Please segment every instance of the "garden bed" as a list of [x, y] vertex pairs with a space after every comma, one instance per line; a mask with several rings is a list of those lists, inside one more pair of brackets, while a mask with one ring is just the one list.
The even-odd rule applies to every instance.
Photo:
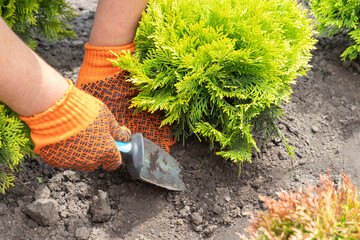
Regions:
[[[284, 111], [288, 115], [279, 121], [279, 125], [294, 148], [294, 158], [289, 157], [282, 143], [272, 141], [264, 145], [261, 138], [257, 138], [261, 152], [254, 154], [252, 163], [244, 162], [242, 173], [238, 178], [238, 166], [215, 155], [208, 152], [207, 144], [199, 142], [197, 138], [190, 139], [184, 147], [180, 142], [171, 148], [171, 153], [183, 167], [183, 178], [188, 190], [180, 193], [168, 191], [142, 182], [131, 179], [124, 168], [110, 173], [100, 170], [90, 173], [55, 169], [47, 165], [40, 159], [29, 159], [25, 161], [24, 168], [17, 175], [14, 186], [0, 198], [0, 228], [2, 232], [0, 239], [133, 239], [220, 239], [224, 240], [239, 239], [239, 234], [244, 234], [249, 218], [246, 212], [264, 210], [264, 204], [259, 200], [258, 195], [273, 196], [279, 191], [292, 189], [309, 183], [316, 184], [320, 174], [326, 173], [330, 168], [332, 179], [338, 183], [341, 179], [341, 170], [350, 175], [355, 185], [360, 186], [360, 96], [360, 63], [355, 61], [351, 63], [340, 61], [340, 55], [349, 43], [345, 36], [339, 34], [333, 38], [319, 38], [311, 65], [313, 66], [306, 76], [299, 77], [291, 95], [291, 102], [284, 105]], [[71, 24], [79, 37], [71, 40], [63, 40], [57, 43], [40, 42], [37, 51], [47, 62], [58, 70], [66, 77], [76, 81], [84, 51], [83, 45], [87, 42], [94, 15], [96, 1], [73, 1], [79, 16]], [[35, 214], [42, 213], [56, 205], [57, 217], [50, 210], [48, 215]], [[37, 222], [27, 215], [37, 216]]]

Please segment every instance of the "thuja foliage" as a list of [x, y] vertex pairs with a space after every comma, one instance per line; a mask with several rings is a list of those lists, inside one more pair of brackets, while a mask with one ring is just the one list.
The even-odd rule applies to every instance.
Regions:
[[51, 41], [61, 39], [65, 37], [75, 37], [76, 35], [74, 31], [72, 31], [68, 22], [76, 16], [71, 7], [67, 4], [65, 0], [0, 0], [0, 15], [11, 28], [15, 32], [33, 49], [36, 47], [37, 43], [34, 37], [42, 37]]
[[17, 114], [13, 112], [10, 108], [0, 102], [0, 165], [1, 163], [0, 172], [0, 192], [3, 194], [8, 187], [13, 185], [14, 175], [11, 173], [17, 171], [24, 158], [24, 157], [32, 155], [33, 144], [30, 138], [30, 132], [26, 124], [20, 120]]
[[258, 212], [247, 231], [251, 235], [251, 239], [351, 239], [360, 239], [360, 208], [359, 193], [356, 187], [351, 184], [351, 179], [342, 172], [343, 181], [336, 189], [329, 175], [320, 175], [320, 180], [317, 188], [309, 185], [305, 188], [301, 188], [292, 192], [284, 192], [278, 193], [279, 199], [269, 198], [261, 196], [259, 197], [266, 205], [268, 209], [264, 212]]
[[343, 52], [341, 56], [344, 61], [348, 58], [351, 60], [357, 58], [360, 53], [360, 0], [311, 0], [310, 5], [314, 16], [316, 20], [316, 24], [319, 34], [323, 34], [327, 36], [332, 36], [337, 33], [342, 32], [347, 33], [354, 42]]
[[295, 78], [306, 73], [315, 41], [312, 37], [313, 33], [311, 22], [295, 1], [283, 0], [221, 0], [200, 0], [196, 1], [178, 0], [157, 0], [151, 1], [139, 24], [135, 40], [136, 47], [135, 54], [126, 54], [119, 57], [113, 64], [130, 72], [129, 81], [140, 90], [138, 95], [132, 99], [132, 107], [152, 112], [162, 110], [167, 114], [162, 124], [172, 124], [177, 138], [185, 141], [188, 136], [194, 133], [213, 142], [218, 142], [220, 147], [217, 154], [236, 162], [251, 161], [252, 150], [258, 148], [252, 134], [255, 122], [261, 132], [283, 137], [276, 125], [275, 119], [282, 116], [281, 104], [289, 99], [291, 84], [295, 83]]

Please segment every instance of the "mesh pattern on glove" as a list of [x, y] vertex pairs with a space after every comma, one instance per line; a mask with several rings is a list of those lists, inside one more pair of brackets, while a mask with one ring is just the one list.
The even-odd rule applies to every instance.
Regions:
[[80, 88], [101, 100], [106, 104], [114, 115], [119, 124], [128, 127], [132, 133], [140, 132], [147, 138], [160, 146], [169, 153], [169, 146], [173, 145], [176, 141], [172, 135], [171, 126], [164, 126], [160, 128], [161, 123], [164, 118], [163, 114], [160, 112], [150, 113], [146, 111], [136, 112], [132, 109], [129, 109], [130, 105], [130, 101], [138, 92], [132, 88], [135, 87], [130, 83], [125, 81], [124, 74], [127, 74], [124, 72], [119, 72], [112, 77], [104, 78], [106, 79], [84, 84], [80, 84]]
[[34, 152], [39, 154], [45, 162], [55, 167], [67, 168], [87, 171], [91, 171], [101, 165], [106, 170], [115, 170], [121, 163], [121, 156], [115, 143], [114, 139], [119, 141], [126, 142], [130, 140], [130, 131], [125, 127], [121, 127], [105, 104], [98, 99], [78, 89], [68, 79], [69, 87], [63, 98], [59, 100], [51, 107], [44, 112], [31, 117], [21, 117], [28, 125], [31, 130], [31, 137], [35, 145]]
[[112, 114], [104, 104], [100, 109], [99, 116], [88, 126], [77, 134], [65, 140], [52, 144], [46, 146], [40, 149], [40, 154], [44, 161], [50, 165], [56, 167], [60, 167], [70, 169], [76, 169], [86, 171], [92, 171], [101, 165], [106, 171], [114, 170], [120, 166], [121, 162], [121, 157], [120, 153], [117, 149], [114, 138], [119, 141], [126, 142], [130, 141], [130, 133], [127, 128], [119, 126]]

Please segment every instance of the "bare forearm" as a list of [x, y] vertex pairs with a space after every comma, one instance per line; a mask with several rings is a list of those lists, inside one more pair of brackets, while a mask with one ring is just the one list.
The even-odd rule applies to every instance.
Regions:
[[30, 116], [45, 111], [64, 95], [69, 85], [60, 74], [46, 63], [17, 37], [0, 17], [0, 87], [0, 100], [6, 104], [16, 112], [23, 116]]
[[147, 4], [148, 0], [99, 0], [98, 3], [96, 14], [90, 37], [89, 44], [93, 46], [121, 46], [132, 42], [134, 38], [140, 17]]

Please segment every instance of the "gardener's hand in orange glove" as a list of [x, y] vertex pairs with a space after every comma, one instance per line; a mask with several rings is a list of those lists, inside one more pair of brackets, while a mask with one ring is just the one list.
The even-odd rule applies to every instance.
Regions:
[[127, 73], [112, 65], [113, 64], [108, 60], [116, 58], [112, 52], [119, 54], [129, 51], [134, 52], [134, 43], [119, 47], [102, 47], [85, 45], [85, 55], [76, 86], [103, 101], [109, 108], [114, 115], [119, 124], [128, 127], [132, 133], [141, 132], [144, 136], [160, 146], [164, 149], [169, 152], [169, 147], [176, 142], [171, 130], [171, 126], [164, 126], [160, 128], [161, 122], [164, 118], [161, 112], [150, 113], [146, 111], [136, 112], [132, 109], [129, 109], [131, 99], [138, 93], [132, 84], [125, 81]]
[[113, 115], [106, 106], [102, 102], [90, 95], [74, 87], [71, 81], [68, 81], [70, 85], [64, 97], [56, 102], [54, 105], [44, 112], [31, 117], [21, 117], [28, 125], [31, 130], [31, 138], [35, 144], [35, 148], [34, 152], [40, 154], [43, 160], [52, 166], [57, 167], [87, 171], [91, 171], [101, 166], [106, 170], [114, 170], [121, 165], [121, 156], [115, 144], [115, 140], [126, 142], [130, 141], [130, 132], [126, 127], [122, 127], [118, 124]]

